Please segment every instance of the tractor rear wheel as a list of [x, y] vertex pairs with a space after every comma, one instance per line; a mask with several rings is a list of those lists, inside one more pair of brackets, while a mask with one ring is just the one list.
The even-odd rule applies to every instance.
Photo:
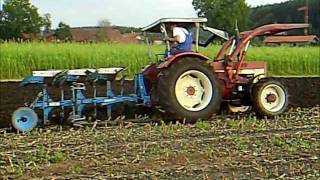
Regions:
[[221, 100], [221, 86], [219, 80], [217, 79], [213, 69], [209, 66], [207, 62], [198, 59], [184, 58], [176, 61], [168, 68], [161, 70], [157, 86], [157, 94], [159, 98], [159, 104], [165, 112], [166, 119], [175, 120], [183, 120], [188, 123], [193, 122], [199, 119], [203, 119], [208, 118], [220, 108]]
[[252, 93], [252, 100], [253, 106], [258, 115], [262, 116], [273, 117], [277, 115], [279, 115], [286, 111], [288, 106], [288, 94], [286, 88], [279, 82], [274, 80], [262, 79], [261, 81], [256, 84], [253, 88]]

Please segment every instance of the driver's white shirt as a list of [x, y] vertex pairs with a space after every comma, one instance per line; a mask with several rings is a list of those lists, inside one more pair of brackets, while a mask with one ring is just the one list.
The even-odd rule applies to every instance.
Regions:
[[179, 36], [180, 37], [179, 39], [179, 43], [181, 43], [185, 42], [186, 38], [186, 34], [190, 34], [189, 33], [185, 28], [179, 27], [174, 27], [173, 30], [173, 37]]

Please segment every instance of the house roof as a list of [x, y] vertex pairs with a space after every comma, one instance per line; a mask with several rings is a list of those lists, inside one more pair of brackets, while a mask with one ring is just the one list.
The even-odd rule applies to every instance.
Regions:
[[73, 39], [76, 41], [92, 41], [96, 40], [96, 36], [98, 28], [72, 28], [70, 29]]
[[302, 43], [306, 43], [315, 41], [319, 41], [319, 38], [317, 36], [313, 35], [308, 35], [310, 36], [270, 36], [265, 38], [264, 43], [297, 43], [301, 42]]
[[97, 39], [97, 34], [99, 30], [112, 42], [121, 43], [132, 43], [137, 42], [136, 36], [138, 35], [135, 33], [129, 33], [121, 34], [121, 32], [120, 31], [115, 29], [109, 28], [100, 29], [99, 27], [86, 27], [80, 28], [82, 27], [78, 28], [71, 28], [71, 30], [70, 30], [74, 41], [81, 42], [96, 41]]

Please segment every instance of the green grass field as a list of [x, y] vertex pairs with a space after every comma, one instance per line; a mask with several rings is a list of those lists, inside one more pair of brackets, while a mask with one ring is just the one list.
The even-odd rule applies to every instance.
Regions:
[[[164, 52], [164, 46], [151, 46], [151, 55], [148, 55], [148, 46], [141, 44], [86, 44], [72, 43], [60, 44], [38, 43], [18, 44], [20, 43], [6, 43], [0, 44], [0, 79], [19, 79], [24, 77], [30, 75], [32, 70], [62, 69], [81, 68], [116, 67], [120, 66], [128, 68], [128, 75], [132, 75], [137, 72], [144, 66], [155, 61], [155, 54]], [[268, 62], [269, 74], [273, 76], [277, 75], [284, 76], [320, 76], [320, 56], [319, 47], [254, 47], [249, 50], [247, 60], [263, 60]], [[212, 46], [205, 49], [199, 50], [204, 54], [211, 58], [215, 57], [221, 46]]]

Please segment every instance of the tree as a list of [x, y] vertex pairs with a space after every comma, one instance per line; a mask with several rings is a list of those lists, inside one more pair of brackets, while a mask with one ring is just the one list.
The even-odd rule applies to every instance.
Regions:
[[0, 12], [0, 38], [3, 39], [16, 39], [21, 37], [23, 32], [24, 33], [32, 33], [34, 34], [40, 32], [40, 29], [43, 25], [44, 20], [43, 19], [38, 13], [38, 9], [29, 2], [29, 0], [6, 0], [5, 2], [4, 0], [3, 8]]
[[67, 41], [73, 40], [72, 39], [72, 35], [70, 30], [70, 26], [62, 22], [61, 21], [58, 25], [58, 28], [57, 28], [55, 33], [57, 38], [60, 40]]
[[51, 15], [48, 13], [46, 13], [43, 18], [44, 32], [50, 32], [51, 30], [51, 24], [52, 26], [51, 19]]
[[104, 20], [100, 20], [98, 23], [98, 26], [101, 27], [102, 27], [106, 28], [111, 27], [111, 22], [107, 19], [102, 19]]
[[108, 28], [109, 30], [111, 26], [111, 22], [107, 19], [103, 19], [98, 22], [99, 29], [97, 30], [96, 37], [97, 41], [102, 42], [108, 41], [110, 40], [107, 35]]
[[245, 30], [247, 29], [249, 20], [248, 15], [250, 9], [245, 0], [193, 0], [193, 4], [198, 13], [199, 16], [203, 16], [207, 17], [208, 21], [208, 25], [211, 26], [228, 31], [229, 33], [233, 33], [235, 29], [235, 26], [236, 20], [240, 29], [241, 30]]

